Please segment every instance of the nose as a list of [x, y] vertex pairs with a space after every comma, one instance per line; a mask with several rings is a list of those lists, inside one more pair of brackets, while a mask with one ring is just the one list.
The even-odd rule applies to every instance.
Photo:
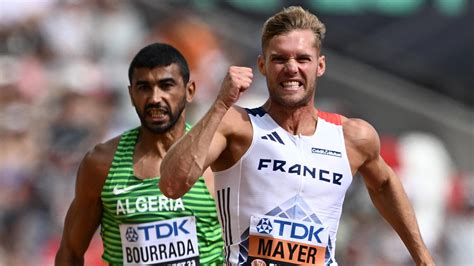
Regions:
[[295, 59], [291, 58], [286, 62], [285, 67], [288, 73], [294, 74], [298, 72], [298, 65]]
[[162, 99], [163, 93], [159, 87], [158, 86], [154, 86], [151, 92], [151, 94], [150, 99], [151, 103], [159, 103]]

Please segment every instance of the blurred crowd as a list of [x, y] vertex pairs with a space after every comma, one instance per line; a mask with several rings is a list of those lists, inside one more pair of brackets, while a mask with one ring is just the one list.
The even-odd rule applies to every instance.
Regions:
[[[171, 17], [157, 17], [152, 21], [143, 17], [143, 10], [132, 2], [108, 0], [36, 0], [7, 0], [0, 3], [0, 265], [52, 265], [60, 239], [65, 215], [74, 194], [75, 176], [80, 160], [92, 146], [139, 124], [128, 97], [128, 82], [127, 71], [130, 59], [145, 44], [155, 41], [168, 42], [181, 50], [190, 63], [191, 75], [198, 85], [197, 97], [188, 110], [189, 120], [194, 121], [201, 116], [216, 92], [231, 60], [230, 51], [226, 51], [212, 27], [191, 13], [177, 13]], [[383, 155], [401, 177], [416, 210], [424, 239], [441, 265], [473, 265], [474, 241], [474, 208], [472, 181], [474, 177], [459, 172], [449, 155], [449, 149], [437, 137], [427, 133], [408, 132], [400, 137], [383, 136]], [[339, 233], [338, 259], [341, 265], [411, 265], [408, 255], [397, 236], [391, 232], [373, 208], [361, 182], [356, 178], [348, 194]], [[97, 233], [85, 259], [87, 265], [100, 265], [101, 243]], [[245, 98], [252, 104], [261, 100], [262, 94], [252, 93]]]

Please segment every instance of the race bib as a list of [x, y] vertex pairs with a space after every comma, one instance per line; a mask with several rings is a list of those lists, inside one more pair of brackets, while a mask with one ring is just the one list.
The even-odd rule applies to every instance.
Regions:
[[251, 216], [249, 232], [249, 248], [248, 259], [249, 265], [324, 265], [325, 259], [325, 255], [328, 239], [328, 229], [322, 225], [308, 222], [269, 216]]
[[124, 265], [169, 265], [176, 266], [181, 265], [186, 266], [199, 265], [199, 256], [195, 216], [184, 217], [155, 222], [136, 224], [121, 224], [120, 227]]

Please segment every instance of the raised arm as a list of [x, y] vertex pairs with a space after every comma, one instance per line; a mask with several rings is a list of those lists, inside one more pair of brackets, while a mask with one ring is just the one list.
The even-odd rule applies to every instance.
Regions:
[[87, 153], [80, 165], [77, 176], [76, 183], [75, 196], [70, 206], [66, 216], [61, 243], [55, 259], [55, 265], [84, 265], [84, 255], [90, 243], [90, 242], [100, 223], [102, 208], [100, 196], [102, 188], [108, 169], [98, 157], [98, 151], [94, 151]]
[[251, 67], [230, 67], [215, 101], [203, 118], [184, 136], [176, 143], [171, 148], [167, 153], [161, 164], [159, 188], [165, 196], [172, 198], [178, 198], [185, 194], [192, 187], [196, 181], [203, 173], [220, 155], [226, 148], [228, 143], [227, 136], [227, 123], [221, 123], [224, 117], [239, 98], [242, 92], [248, 89], [252, 81], [253, 76]]
[[391, 168], [385, 163], [380, 154], [380, 142], [379, 137], [375, 129], [365, 121], [356, 119], [350, 119], [344, 122], [344, 127], [346, 142], [348, 142], [349, 150], [353, 152], [354, 161], [358, 164], [358, 170], [363, 177], [371, 199], [374, 205], [387, 222], [392, 226], [404, 243], [411, 255], [417, 265], [434, 265], [434, 262], [422, 239], [417, 222], [415, 214], [402, 185], [399, 179]]

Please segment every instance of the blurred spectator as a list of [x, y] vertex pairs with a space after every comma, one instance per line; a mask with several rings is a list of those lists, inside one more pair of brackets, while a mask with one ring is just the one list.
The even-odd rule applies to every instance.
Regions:
[[50, 47], [57, 57], [63, 57], [71, 59], [87, 57], [91, 59], [94, 51], [91, 40], [94, 39], [95, 24], [94, 23], [94, 9], [90, 1], [56, 1], [55, 8], [50, 10], [48, 16], [45, 16], [41, 24], [41, 30], [46, 40], [47, 46]]
[[403, 167], [400, 171], [401, 178], [415, 210], [422, 235], [427, 247], [435, 253], [442, 236], [445, 222], [445, 218], [450, 185], [452, 183], [451, 178], [454, 173], [454, 168], [453, 163], [448, 151], [442, 141], [431, 134], [416, 132], [412, 132], [403, 135], [400, 140], [401, 164]]
[[34, 256], [38, 254], [35, 246], [40, 243], [44, 235], [41, 230], [36, 230], [44, 225], [44, 209], [48, 202], [37, 200], [32, 185], [35, 181], [33, 178], [40, 161], [41, 154], [34, 128], [35, 122], [34, 118], [29, 111], [29, 105], [27, 100], [20, 92], [14, 83], [0, 86], [2, 93], [0, 97], [0, 202], [0, 254], [6, 254], [5, 258], [0, 258], [0, 263], [4, 262], [7, 265], [24, 265], [24, 258], [29, 254]]
[[446, 265], [474, 265], [474, 178], [474, 174], [470, 173], [458, 173], [454, 178], [449, 197], [449, 212], [448, 217], [444, 231], [444, 240], [442, 248], [445, 256]]
[[[444, 265], [442, 249], [443, 238], [446, 232], [446, 214], [453, 173], [453, 164], [449, 154], [441, 140], [431, 134], [418, 132], [408, 132], [397, 138], [386, 135], [381, 137], [381, 154], [385, 161], [396, 171], [402, 182], [415, 211], [422, 236], [435, 259], [440, 265]], [[349, 241], [358, 245], [348, 247], [347, 261], [354, 265], [410, 265], [411, 261], [409, 253], [402, 244], [398, 236], [384, 223], [369, 217], [376, 214], [372, 210], [367, 217], [350, 216], [358, 224], [353, 229], [353, 235]], [[366, 197], [365, 202], [357, 205], [367, 205], [370, 199]]]
[[151, 35], [147, 38], [151, 41], [160, 41], [168, 43], [172, 45], [182, 52], [188, 61], [192, 80], [196, 81], [197, 91], [196, 96], [187, 113], [190, 114], [191, 120], [196, 120], [201, 117], [208, 108], [211, 100], [215, 97], [228, 66], [230, 64], [226, 55], [222, 49], [218, 37], [210, 25], [190, 13], [178, 12], [161, 23], [156, 25], [151, 30]]
[[[387, 157], [388, 162], [392, 162], [398, 161], [399, 167], [396, 168], [415, 211], [422, 236], [428, 248], [436, 260], [440, 263], [440, 246], [444, 231], [445, 225], [445, 217], [451, 176], [453, 175], [453, 164], [449, 154], [441, 140], [431, 134], [418, 132], [408, 132], [400, 137], [395, 147], [398, 160]], [[394, 265], [399, 264], [409, 261], [409, 255], [407, 251], [399, 248], [400, 241], [396, 235], [386, 232], [383, 243], [383, 253]]]
[[[94, 11], [94, 37], [91, 41], [94, 47], [94, 57], [98, 57], [106, 63], [108, 67], [113, 67], [113, 63], [122, 63], [129, 60], [132, 55], [129, 51], [134, 51], [141, 47], [148, 30], [143, 19], [136, 9], [128, 2], [117, 0], [97, 0], [97, 6]], [[129, 65], [123, 64], [127, 67]]]

